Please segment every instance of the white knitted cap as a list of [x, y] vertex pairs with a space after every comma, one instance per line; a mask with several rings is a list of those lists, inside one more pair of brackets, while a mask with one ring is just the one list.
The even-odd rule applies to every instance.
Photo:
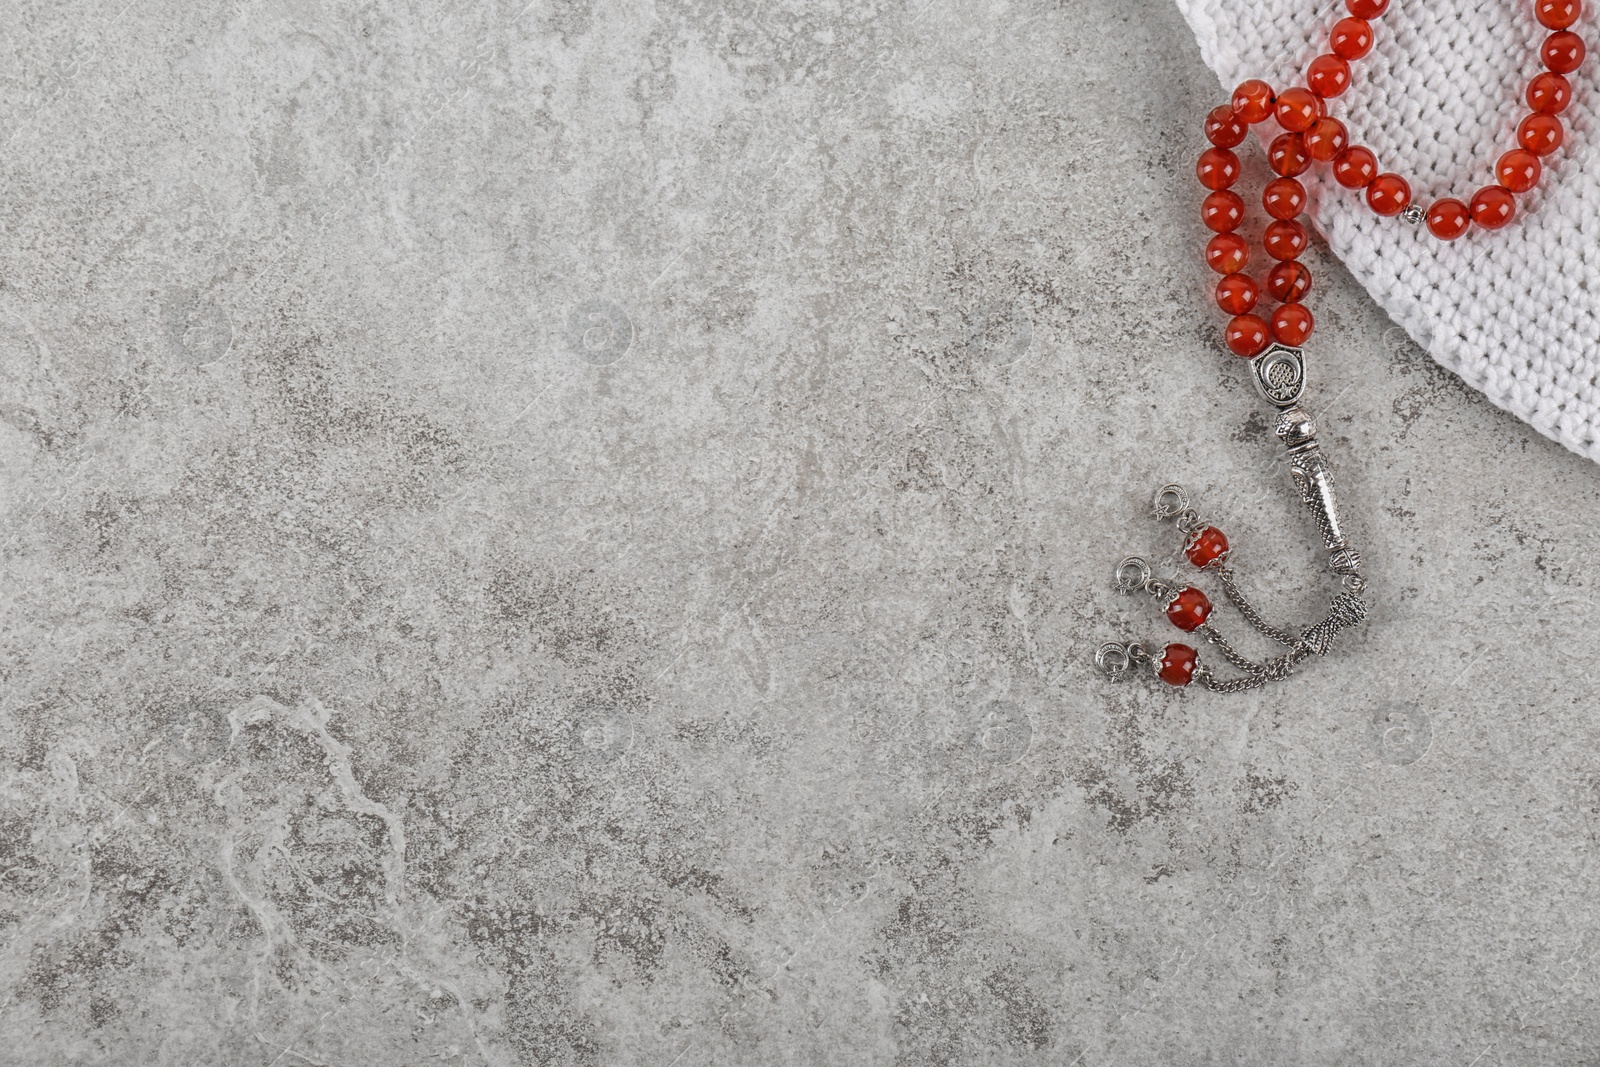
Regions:
[[[1572, 76], [1574, 102], [1560, 116], [1567, 133], [1564, 146], [1548, 157], [1537, 190], [1517, 198], [1519, 215], [1509, 226], [1491, 233], [1475, 227], [1454, 243], [1439, 242], [1421, 227], [1373, 215], [1360, 196], [1331, 182], [1323, 165], [1303, 177], [1312, 196], [1311, 218], [1330, 246], [1387, 312], [1441, 364], [1546, 435], [1600, 462], [1600, 150], [1596, 146], [1596, 20], [1588, 5], [1577, 27], [1592, 53]], [[1542, 69], [1538, 47], [1548, 32], [1535, 21], [1531, 3], [1424, 4], [1397, 0], [1374, 24], [1376, 44], [1370, 56], [1353, 63], [1353, 84], [1329, 109], [1350, 127], [1351, 141], [1373, 149], [1381, 169], [1404, 175], [1421, 207], [1444, 195], [1466, 200], [1480, 187], [1493, 183], [1495, 161], [1516, 144], [1515, 127], [1527, 111], [1524, 94], [1528, 81]], [[1313, 0], [1176, 0], [1201, 46], [1202, 57], [1229, 90], [1245, 78], [1260, 77], [1278, 88], [1304, 83], [1306, 63], [1327, 49], [1328, 31], [1346, 12], [1343, 3]]]

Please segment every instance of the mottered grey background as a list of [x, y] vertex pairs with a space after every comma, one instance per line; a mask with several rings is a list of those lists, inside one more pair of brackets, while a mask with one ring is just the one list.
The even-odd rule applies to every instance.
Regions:
[[1154, 605], [1110, 592], [1110, 566], [1130, 550], [1173, 562], [1174, 533], [1146, 515], [1154, 488], [1176, 479], [1234, 540], [1244, 582], [1282, 620], [1311, 618], [1331, 592], [1241, 366], [1219, 353], [1191, 169], [1203, 113], [1221, 97], [1177, 14], [1161, 2], [385, 3], [120, 1], [10, 4], [0, 60], [0, 433], [5, 591], [0, 679], [0, 1061], [33, 1064], [739, 1064], [1592, 1063], [1600, 1053], [1600, 938], [1592, 865], [1600, 818], [1595, 686], [1596, 468], [1486, 403], [1415, 349], [1338, 266], [1317, 251], [1313, 400], [1374, 585], [1372, 621], [1282, 687], [1232, 698], [1100, 679], [1092, 650], [1113, 637], [1168, 638]]

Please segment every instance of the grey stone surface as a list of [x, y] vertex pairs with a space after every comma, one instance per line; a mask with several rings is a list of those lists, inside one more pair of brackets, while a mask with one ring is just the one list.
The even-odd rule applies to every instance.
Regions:
[[1190, 169], [1201, 116], [1220, 96], [1177, 15], [1162, 3], [455, 3], [14, 4], [5, 15], [0, 267], [4, 545], [0, 1061], [33, 1064], [1580, 1064], [1600, 1057], [1594, 843], [1600, 827], [1595, 711], [1596, 469], [1493, 407], [1429, 362], [1318, 252], [1313, 395], [1373, 580], [1375, 617], [1331, 657], [1271, 693], [1224, 697], [1100, 681], [1091, 651], [1117, 635], [1167, 636], [1152, 607], [1108, 592], [1108, 566], [1127, 551], [1169, 554], [1172, 534], [1144, 516], [1154, 486], [1179, 479], [1235, 540], [1247, 581], [1280, 617], [1308, 618], [1329, 593], [1242, 369], [1218, 353]]

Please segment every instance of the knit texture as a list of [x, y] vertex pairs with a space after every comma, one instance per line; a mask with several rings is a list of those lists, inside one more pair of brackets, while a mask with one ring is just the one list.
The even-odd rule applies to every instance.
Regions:
[[[1438, 362], [1543, 433], [1592, 460], [1600, 461], [1600, 156], [1596, 146], [1596, 19], [1587, 8], [1576, 29], [1592, 49], [1582, 68], [1571, 76], [1574, 101], [1560, 117], [1567, 131], [1564, 146], [1544, 159], [1545, 171], [1535, 192], [1517, 197], [1519, 217], [1497, 232], [1473, 228], [1455, 243], [1440, 242], [1419, 226], [1374, 215], [1360, 196], [1335, 184], [1322, 164], [1303, 177], [1311, 196], [1310, 217], [1331, 248], [1397, 323]], [[1538, 50], [1545, 35], [1527, 2], [1421, 3], [1398, 0], [1374, 23], [1376, 44], [1370, 56], [1353, 63], [1352, 85], [1329, 109], [1350, 128], [1351, 142], [1372, 148], [1382, 168], [1405, 176], [1420, 207], [1446, 195], [1468, 201], [1475, 190], [1492, 182], [1498, 156], [1516, 146], [1515, 127], [1527, 111], [1523, 93], [1530, 78], [1543, 69]], [[1304, 83], [1306, 63], [1326, 49], [1329, 29], [1345, 12], [1343, 3], [1308, 0], [1176, 0], [1200, 44], [1203, 58], [1227, 88], [1257, 76], [1278, 88]]]

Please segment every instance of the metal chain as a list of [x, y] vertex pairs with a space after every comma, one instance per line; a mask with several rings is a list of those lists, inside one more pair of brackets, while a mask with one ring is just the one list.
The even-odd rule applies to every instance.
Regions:
[[1228, 694], [1242, 692], [1265, 685], [1268, 679], [1265, 674], [1248, 675], [1242, 678], [1222, 680], [1214, 677], [1208, 669], [1203, 667], [1196, 671], [1196, 677], [1205, 688], [1211, 691]]
[[1228, 598], [1252, 626], [1267, 637], [1287, 646], [1294, 647], [1301, 640], [1269, 624], [1241, 592], [1235, 582], [1234, 574], [1231, 568], [1221, 565], [1213, 567]]
[[1209, 622], [1200, 626], [1195, 632], [1203, 636], [1220, 650], [1226, 659], [1236, 667], [1248, 673], [1262, 673], [1266, 667], [1242, 656]]
[[1326, 654], [1339, 632], [1365, 618], [1368, 609], [1360, 597], [1350, 592], [1342, 592], [1335, 597], [1324, 620], [1307, 630], [1302, 638], [1294, 642], [1287, 653], [1263, 663], [1252, 661], [1234, 649], [1221, 633], [1207, 622], [1195, 630], [1219, 649], [1227, 660], [1247, 675], [1241, 679], [1219, 679], [1203, 668], [1196, 676], [1209, 689], [1224, 692], [1238, 692], [1290, 676], [1300, 661], [1309, 656]]

